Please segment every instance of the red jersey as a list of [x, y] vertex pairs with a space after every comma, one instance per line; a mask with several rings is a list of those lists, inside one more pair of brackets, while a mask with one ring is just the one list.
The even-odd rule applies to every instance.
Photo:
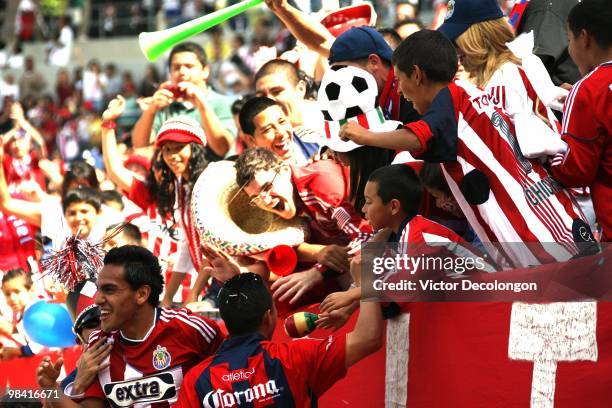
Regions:
[[371, 226], [359, 215], [348, 201], [349, 193], [349, 170], [333, 160], [321, 160], [302, 167], [292, 167], [292, 177], [303, 206], [301, 212], [312, 219], [311, 226], [314, 242], [318, 241], [324, 244], [344, 238], [350, 240], [361, 240], [370, 235], [372, 231]]
[[[584, 230], [591, 232], [578, 206], [570, 194], [555, 181], [538, 161], [526, 159], [521, 152], [514, 134], [514, 128], [505, 113], [490, 103], [483, 103], [482, 92], [471, 86], [453, 82], [438, 93], [422, 120], [405, 125], [421, 140], [422, 150], [412, 154], [427, 161], [441, 163], [446, 180], [455, 198], [469, 222], [483, 244], [498, 242], [497, 248], [487, 248], [499, 264], [526, 266], [569, 259], [578, 252], [574, 241], [585, 241], [578, 232]], [[562, 244], [554, 246], [535, 244], [528, 247], [520, 243], [556, 243]]]
[[567, 187], [589, 186], [597, 219], [603, 230], [602, 241], [612, 241], [612, 179], [612, 61], [600, 65], [580, 81], [575, 84], [565, 102], [562, 130], [562, 138], [569, 145], [565, 155], [558, 155], [553, 159], [551, 168], [553, 176]]
[[[92, 383], [82, 396], [70, 396], [76, 399], [95, 398], [107, 400], [112, 406], [131, 406], [135, 404], [147, 404], [152, 407], [167, 407], [175, 402], [185, 374], [199, 362], [213, 354], [223, 340], [223, 336], [215, 322], [193, 314], [186, 308], [178, 309], [156, 308], [155, 313], [155, 322], [144, 339], [136, 341], [126, 338], [118, 330], [108, 335], [113, 343], [113, 348], [105, 363], [109, 362], [110, 366], [98, 372], [97, 380]], [[93, 332], [89, 340], [90, 345], [106, 334], [99, 330]]]
[[46, 190], [45, 177], [38, 165], [39, 160], [35, 152], [30, 152], [29, 154], [20, 159], [14, 158], [9, 155], [5, 155], [3, 163], [7, 185], [11, 191], [13, 186], [18, 186], [21, 182], [33, 180], [40, 185], [41, 189]]
[[11, 269], [22, 268], [27, 271], [31, 269], [27, 259], [36, 260], [36, 230], [30, 225], [23, 220], [12, 215], [7, 216], [0, 211], [0, 270], [6, 271]]
[[215, 408], [240, 406], [257, 407], [299, 407], [308, 408], [316, 405], [316, 399], [346, 374], [345, 361], [345, 336], [330, 336], [325, 339], [304, 338], [285, 343], [267, 341], [260, 333], [230, 338], [223, 343], [217, 353], [196, 366], [186, 376], [179, 396], [178, 407], [196, 407]]

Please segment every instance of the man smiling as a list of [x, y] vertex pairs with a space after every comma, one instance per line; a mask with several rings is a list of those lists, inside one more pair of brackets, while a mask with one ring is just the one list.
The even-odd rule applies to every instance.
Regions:
[[102, 339], [113, 345], [110, 355], [97, 363], [99, 367], [97, 379], [86, 390], [77, 389], [67, 390], [71, 398], [80, 401], [81, 406], [92, 407], [103, 407], [110, 403], [114, 406], [126, 406], [145, 402], [153, 407], [168, 406], [175, 402], [184, 376], [188, 370], [215, 351], [223, 339], [218, 327], [213, 321], [193, 315], [186, 309], [172, 310], [158, 307], [159, 297], [163, 287], [163, 279], [157, 258], [146, 249], [136, 246], [128, 245], [110, 250], [104, 260], [104, 264], [97, 281], [98, 291], [94, 302], [101, 310], [101, 329], [92, 333], [89, 340], [90, 346]]

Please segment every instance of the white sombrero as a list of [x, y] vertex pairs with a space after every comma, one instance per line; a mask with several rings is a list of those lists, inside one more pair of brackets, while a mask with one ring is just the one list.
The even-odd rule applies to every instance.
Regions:
[[225, 251], [231, 255], [251, 255], [263, 252], [282, 244], [293, 246], [303, 243], [306, 235], [307, 227], [305, 222], [299, 217], [289, 220], [285, 220], [274, 214], [249, 205], [249, 197], [240, 188], [236, 182], [236, 173], [233, 162], [229, 161], [211, 162], [197, 180], [192, 194], [191, 205], [192, 215], [203, 242], [211, 244]]
[[378, 105], [378, 88], [374, 77], [368, 72], [362, 69], [351, 66], [336, 66], [327, 71], [322, 79], [317, 102], [325, 120], [325, 136], [321, 143], [337, 152], [348, 152], [362, 146], [352, 141], [343, 141], [339, 136], [340, 128], [349, 121], [357, 122], [366, 129], [383, 132], [395, 130], [402, 125], [401, 122], [385, 119], [382, 109]]

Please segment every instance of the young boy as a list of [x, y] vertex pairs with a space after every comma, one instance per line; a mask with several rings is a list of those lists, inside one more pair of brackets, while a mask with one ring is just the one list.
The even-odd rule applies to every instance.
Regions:
[[610, 28], [612, 13], [609, 2], [605, 0], [584, 0], [572, 9], [568, 18], [569, 53], [578, 66], [584, 79], [575, 84], [565, 103], [562, 130], [562, 139], [569, 145], [565, 155], [559, 154], [552, 160], [552, 175], [566, 187], [590, 187], [596, 217], [602, 229], [602, 241], [606, 242], [612, 240], [612, 203], [610, 199], [612, 192], [612, 142], [612, 32]]
[[[400, 150], [408, 150], [417, 158], [442, 164], [445, 177], [464, 214], [483, 243], [497, 243], [495, 248], [488, 244], [487, 249], [498, 263], [516, 267], [566, 260], [579, 253], [575, 243], [594, 240], [580, 210], [567, 191], [558, 184], [537, 161], [524, 158], [517, 144], [512, 124], [503, 112], [483, 102], [482, 93], [470, 84], [459, 82], [452, 82], [457, 68], [457, 57], [454, 45], [439, 32], [424, 30], [411, 35], [394, 51], [393, 62], [403, 97], [411, 100], [423, 119], [391, 132], [372, 132], [350, 122], [341, 129], [341, 137], [362, 144]], [[541, 245], [554, 242], [561, 245]]]

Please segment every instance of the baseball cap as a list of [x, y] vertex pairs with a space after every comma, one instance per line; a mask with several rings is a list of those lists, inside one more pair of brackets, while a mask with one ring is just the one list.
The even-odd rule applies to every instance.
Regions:
[[381, 58], [389, 62], [392, 60], [393, 51], [379, 32], [374, 28], [365, 26], [353, 27], [338, 36], [332, 45], [330, 50], [329, 63], [355, 60], [365, 58], [372, 54], [376, 54]]
[[172, 141], [180, 143], [189, 143], [194, 142], [201, 145], [206, 145], [206, 140], [204, 131], [198, 122], [193, 118], [186, 116], [176, 116], [168, 119], [163, 123], [157, 135], [157, 139], [155, 145], [156, 149], [168, 141]]
[[503, 13], [498, 4], [497, 0], [450, 0], [447, 6], [448, 10], [445, 18], [445, 22], [438, 28], [446, 37], [453, 41], [475, 23], [502, 18]]

